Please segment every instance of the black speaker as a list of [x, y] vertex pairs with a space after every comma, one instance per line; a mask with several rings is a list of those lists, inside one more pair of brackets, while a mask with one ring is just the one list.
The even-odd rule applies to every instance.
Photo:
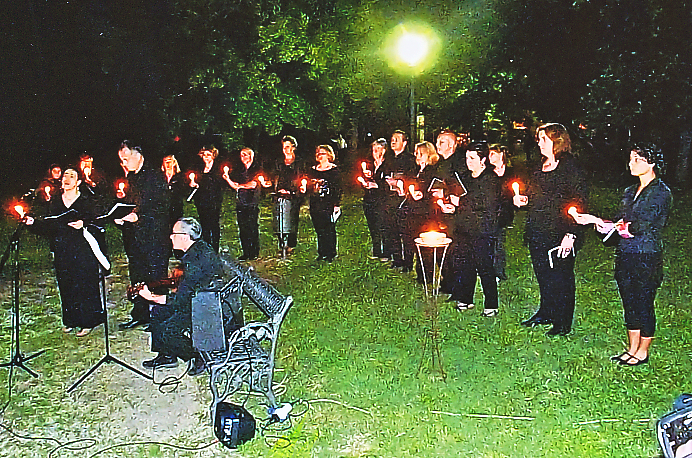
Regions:
[[222, 402], [220, 402], [216, 407], [215, 423], [214, 424], [215, 435], [224, 446], [235, 449], [239, 445], [253, 438], [255, 433], [256, 423], [254, 418], [244, 407]]

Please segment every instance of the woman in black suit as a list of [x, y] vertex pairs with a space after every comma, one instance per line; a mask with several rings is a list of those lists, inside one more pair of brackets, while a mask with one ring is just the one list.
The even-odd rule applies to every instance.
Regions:
[[618, 243], [616, 252], [615, 277], [623, 305], [629, 344], [626, 350], [610, 359], [623, 365], [634, 366], [648, 363], [649, 357], [649, 350], [655, 331], [655, 321], [654, 298], [663, 278], [663, 242], [662, 233], [672, 206], [672, 195], [670, 189], [657, 176], [663, 166], [663, 158], [661, 152], [653, 145], [638, 145], [631, 149], [629, 167], [632, 175], [639, 179], [639, 183], [631, 186], [626, 189], [622, 198], [620, 211], [614, 218], [615, 223], [586, 214], [574, 214], [575, 221], [580, 224], [595, 224], [598, 231], [615, 238]]
[[575, 302], [575, 281], [574, 268], [576, 251], [583, 243], [581, 229], [568, 214], [569, 207], [574, 206], [581, 211], [585, 210], [586, 204], [587, 184], [582, 172], [571, 155], [571, 142], [566, 128], [560, 124], [552, 123], [539, 126], [536, 136], [542, 157], [542, 165], [531, 176], [523, 194], [515, 195], [513, 200], [516, 207], [528, 206], [524, 238], [528, 245], [533, 266], [540, 290], [540, 305], [538, 311], [522, 324], [528, 327], [534, 327], [541, 324], [553, 324], [552, 328], [547, 332], [547, 336], [565, 336], [571, 332]]

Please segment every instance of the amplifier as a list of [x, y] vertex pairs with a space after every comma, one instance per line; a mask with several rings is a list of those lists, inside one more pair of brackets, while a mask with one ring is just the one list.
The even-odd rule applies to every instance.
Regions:
[[256, 426], [256, 422], [254, 418], [244, 407], [223, 402], [219, 402], [216, 407], [216, 412], [214, 426], [215, 435], [223, 445], [229, 448], [237, 448], [237, 446], [253, 438], [255, 433]]

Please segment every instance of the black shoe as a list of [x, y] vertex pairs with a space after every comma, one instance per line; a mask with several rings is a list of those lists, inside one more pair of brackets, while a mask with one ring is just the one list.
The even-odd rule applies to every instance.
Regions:
[[567, 336], [571, 331], [571, 329], [565, 327], [554, 325], [550, 330], [546, 332], [546, 336]]
[[162, 368], [162, 367], [169, 368], [173, 368], [177, 367], [178, 363], [176, 356], [169, 356], [160, 354], [153, 359], [143, 361], [142, 366], [147, 369]]
[[121, 330], [127, 330], [137, 328], [135, 327], [141, 326], [148, 325], [148, 322], [141, 320], [134, 320], [134, 319], [127, 322], [119, 323], [118, 328]]
[[190, 368], [187, 373], [190, 376], [197, 376], [203, 374], [206, 370], [206, 365], [203, 359], [198, 357], [192, 358], [192, 364]]
[[539, 315], [535, 315], [533, 316], [527, 320], [521, 322], [521, 325], [531, 328], [535, 327], [539, 325], [551, 324], [553, 322], [550, 319], [538, 316]]
[[412, 271], [413, 269], [413, 267], [409, 265], [406, 265], [402, 266], [402, 273], [408, 273]]

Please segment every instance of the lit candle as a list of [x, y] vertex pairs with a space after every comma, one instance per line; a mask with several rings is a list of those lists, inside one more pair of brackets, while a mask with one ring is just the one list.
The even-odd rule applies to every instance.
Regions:
[[228, 174], [229, 170], [229, 166], [224, 166], [223, 171], [224, 169], [224, 174]]
[[579, 214], [576, 207], [574, 206], [573, 206], [568, 209], [568, 213], [574, 218], [576, 219], [579, 215]]
[[516, 182], [516, 181], [512, 183], [512, 187], [515, 196], [519, 196], [520, 188], [519, 182]]
[[50, 194], [51, 188], [50, 186], [45, 186], [44, 189], [46, 196], [48, 200], [50, 198]]
[[14, 209], [17, 213], [21, 219], [23, 219], [25, 215], [25, 211], [22, 205], [17, 204], [17, 205], [14, 206]]
[[401, 180], [397, 180], [397, 186], [403, 193], [404, 187], [404, 182]]
[[301, 181], [300, 193], [306, 193], [307, 189], [307, 186], [308, 180], [304, 178]]
[[367, 164], [364, 160], [362, 163], [361, 161], [361, 167], [364, 173], [367, 172]]
[[263, 175], [259, 175], [258, 178], [259, 181], [262, 186], [265, 186], [265, 177], [264, 179]]
[[194, 186], [193, 187], [196, 185], [195, 180], [195, 173], [191, 172], [190, 172], [189, 176], [190, 182], [190, 186]]
[[410, 184], [408, 190], [409, 190], [409, 194], [413, 195], [415, 192], [415, 186], [412, 184]]
[[86, 178], [88, 179], [90, 177], [91, 171], [91, 167], [85, 167], [83, 171]]
[[365, 180], [362, 176], [358, 176], [357, 180], [364, 186], [366, 186], [366, 182]]
[[118, 188], [120, 192], [124, 192], [125, 188], [125, 184], [124, 182], [120, 182], [118, 185]]

